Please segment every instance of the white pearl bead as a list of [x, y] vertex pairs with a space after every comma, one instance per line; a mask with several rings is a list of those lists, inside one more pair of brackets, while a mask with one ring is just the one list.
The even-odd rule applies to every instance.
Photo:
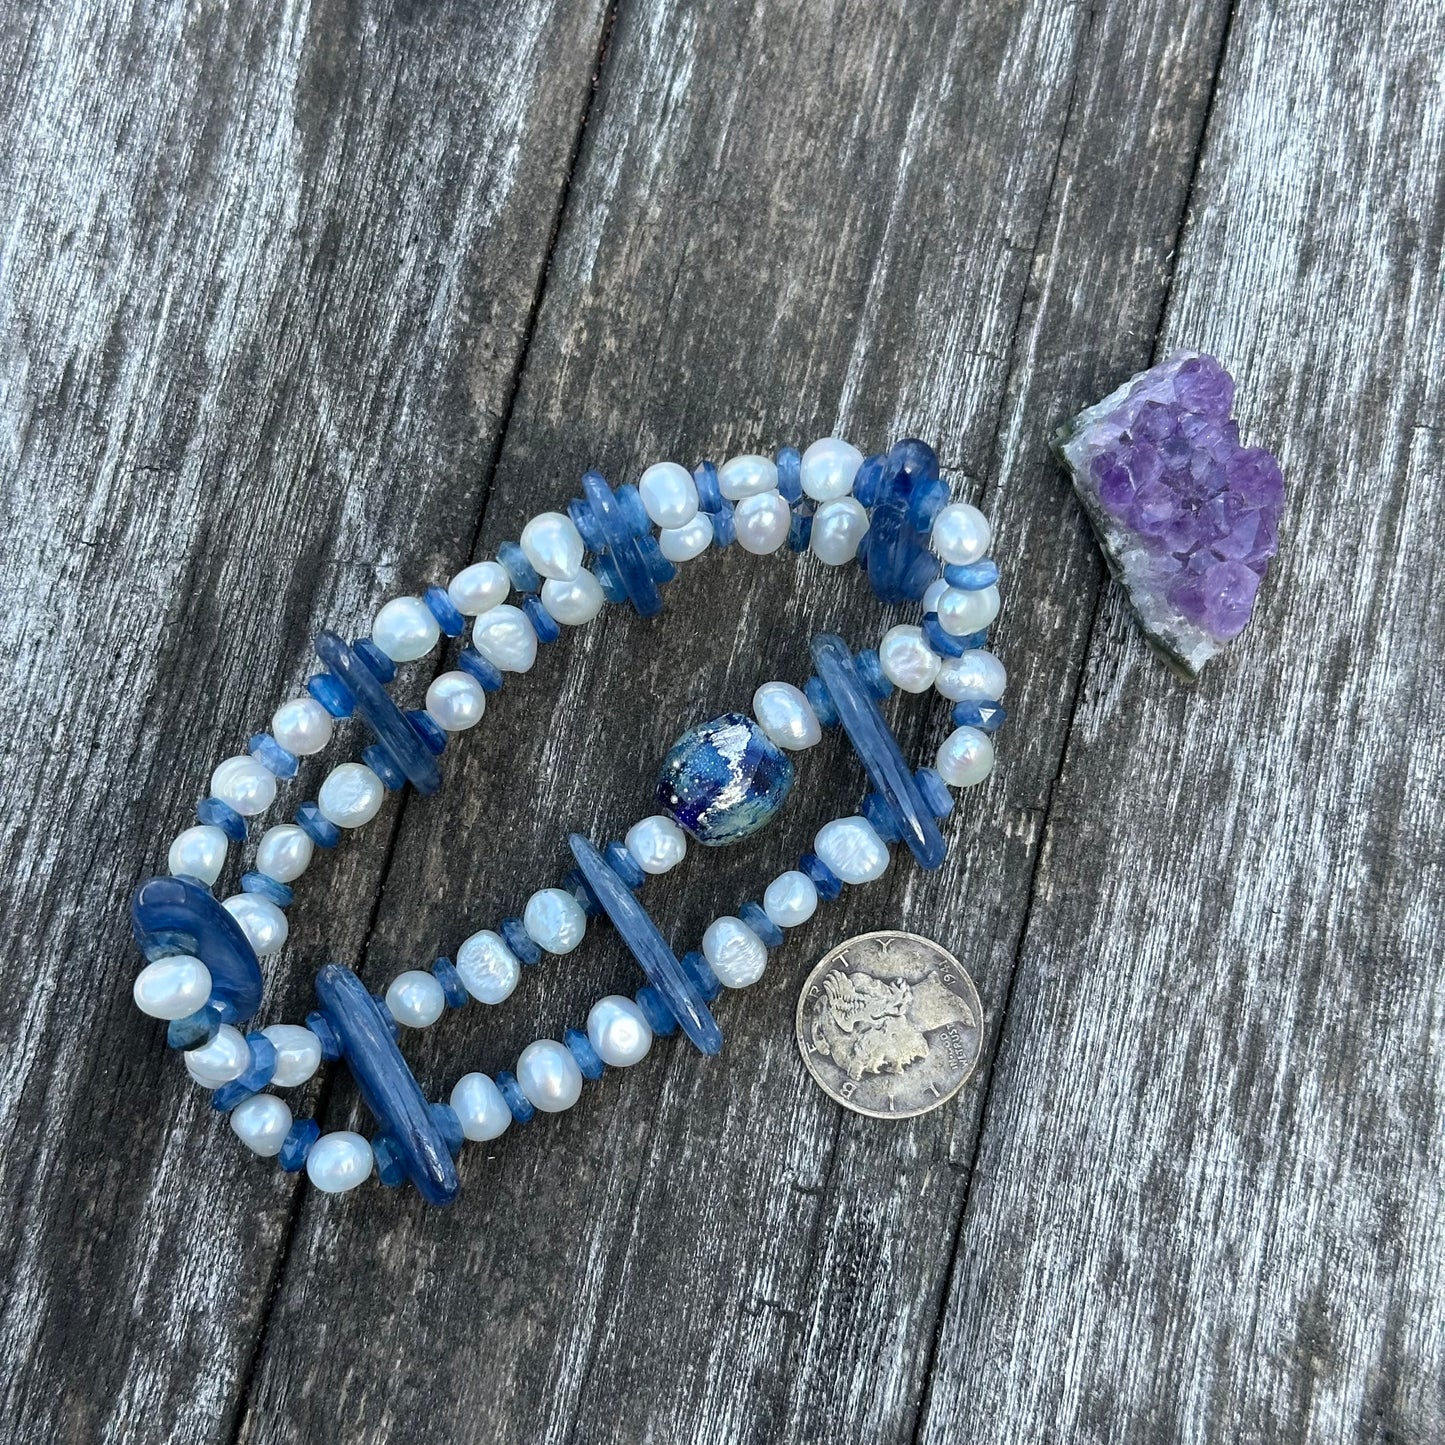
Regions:
[[306, 1170], [311, 1183], [325, 1193], [341, 1193], [357, 1187], [371, 1175], [374, 1163], [372, 1150], [367, 1140], [359, 1134], [347, 1130], [324, 1134], [314, 1142], [306, 1158]]
[[694, 477], [683, 467], [672, 462], [661, 462], [647, 468], [636, 486], [648, 516], [658, 528], [673, 529], [686, 525], [698, 511], [699, 499]]
[[210, 781], [210, 794], [226, 803], [242, 816], [253, 816], [262, 812], [271, 805], [276, 795], [276, 776], [254, 758], [248, 754], [230, 757], [216, 767]]
[[798, 870], [790, 870], [781, 874], [770, 883], [764, 893], [763, 908], [769, 919], [780, 928], [792, 928], [808, 921], [815, 913], [819, 901], [816, 886], [808, 875]]
[[206, 1089], [214, 1089], [239, 1077], [250, 1065], [250, 1049], [244, 1037], [233, 1025], [222, 1024], [213, 1039], [207, 1045], [185, 1052], [184, 1059], [187, 1070], [194, 1082]]
[[978, 590], [949, 589], [938, 602], [938, 620], [943, 630], [953, 636], [966, 636], [983, 630], [991, 624], [999, 612], [1000, 599], [997, 587], [992, 585]]
[[279, 1155], [292, 1125], [292, 1112], [285, 1102], [273, 1094], [259, 1093], [246, 1098], [233, 1108], [229, 1117], [230, 1127], [239, 1139], [258, 1156], [268, 1158]]
[[370, 768], [363, 764], [349, 762], [335, 766], [318, 789], [317, 802], [321, 815], [339, 828], [358, 828], [373, 819], [380, 809], [385, 791], [380, 779]]
[[490, 930], [482, 930], [469, 937], [458, 947], [455, 966], [464, 986], [472, 997], [485, 1004], [496, 1005], [505, 1000], [515, 988], [520, 976], [520, 963], [500, 935]]
[[675, 563], [686, 562], [702, 554], [713, 543], [714, 527], [709, 515], [699, 511], [691, 521], [679, 527], [663, 530], [659, 536], [659, 545], [664, 557]]
[[575, 1104], [581, 1093], [583, 1077], [579, 1066], [571, 1054], [561, 1043], [548, 1039], [539, 1039], [528, 1045], [518, 1058], [515, 1073], [518, 1084], [526, 1098], [539, 1110], [550, 1113], [561, 1112]]
[[406, 970], [394, 978], [386, 990], [385, 1001], [388, 1009], [397, 1023], [410, 1028], [419, 1029], [429, 1027], [439, 1019], [445, 1010], [446, 1003], [444, 991], [439, 981], [431, 974], [420, 970]]
[[440, 636], [440, 625], [423, 600], [416, 597], [407, 596], [391, 599], [379, 610], [372, 627], [372, 641], [392, 662], [405, 663], [422, 658], [434, 647]]
[[924, 592], [921, 605], [923, 614], [936, 613], [940, 599], [949, 589], [949, 584], [942, 578], [938, 578], [927, 586]]
[[945, 659], [934, 685], [941, 696], [952, 701], [967, 700], [998, 701], [1003, 695], [1008, 680], [1004, 666], [994, 654], [984, 650], [970, 649], [957, 658]]
[[461, 1077], [451, 1091], [450, 1106], [456, 1112], [465, 1138], [474, 1141], [484, 1141], [496, 1138], [506, 1131], [512, 1121], [512, 1114], [500, 1089], [488, 1075], [474, 1071]]
[[961, 726], [948, 736], [939, 747], [935, 763], [936, 770], [950, 786], [958, 788], [973, 786], [983, 781], [993, 769], [995, 759], [993, 745], [988, 735], [975, 727]]
[[733, 501], [777, 489], [778, 480], [777, 466], [771, 458], [758, 455], [740, 455], [729, 459], [719, 468], [718, 477], [719, 490], [723, 498]]
[[562, 580], [572, 579], [581, 570], [586, 550], [582, 539], [572, 519], [561, 512], [549, 511], [538, 514], [526, 523], [520, 537], [520, 545], [528, 560], [541, 577]]
[[222, 900], [222, 906], [236, 921], [258, 957], [266, 957], [279, 951], [288, 936], [289, 926], [285, 913], [275, 904], [258, 894], [241, 893]]
[[815, 511], [810, 537], [810, 549], [821, 562], [834, 567], [856, 559], [859, 546], [869, 527], [869, 516], [862, 504], [852, 497], [841, 497], [824, 503]]
[[986, 554], [991, 538], [989, 523], [981, 511], [967, 503], [955, 502], [944, 506], [935, 518], [930, 537], [931, 549], [946, 563], [968, 565], [978, 561]]
[[309, 696], [301, 696], [282, 704], [273, 715], [271, 725], [272, 737], [285, 749], [298, 757], [312, 755], [324, 749], [331, 740], [334, 727], [333, 718], [317, 700]]
[[218, 827], [211, 825], [196, 825], [182, 831], [172, 843], [168, 853], [168, 865], [171, 875], [185, 875], [197, 879], [208, 887], [215, 882], [225, 864], [228, 841], [226, 834]]
[[842, 497], [851, 491], [855, 477], [864, 460], [862, 452], [842, 438], [830, 437], [814, 441], [803, 454], [801, 462], [801, 483], [803, 492], [814, 500], [825, 501]]
[[258, 844], [255, 861], [255, 869], [278, 882], [289, 883], [300, 877], [306, 870], [313, 857], [314, 849], [313, 841], [304, 829], [294, 824], [278, 824], [268, 829]]
[[730, 988], [747, 987], [763, 976], [767, 961], [767, 949], [756, 933], [738, 918], [730, 915], [714, 919], [703, 934], [702, 952], [721, 984]]
[[276, 1052], [275, 1069], [271, 1083], [275, 1087], [295, 1087], [309, 1080], [320, 1066], [322, 1055], [320, 1039], [310, 1028], [294, 1024], [269, 1025], [261, 1031], [272, 1044]]
[[871, 824], [862, 815], [834, 820], [823, 826], [815, 837], [814, 850], [819, 858], [844, 883], [855, 885], [878, 879], [886, 870], [890, 860], [888, 848]]
[[585, 624], [597, 616], [604, 604], [605, 598], [600, 584], [592, 572], [583, 568], [570, 580], [548, 579], [543, 583], [540, 594], [541, 603], [551, 617], [560, 624], [574, 626]]
[[151, 1017], [168, 1021], [186, 1017], [200, 1009], [206, 1002], [211, 992], [211, 976], [203, 960], [187, 955], [179, 955], [158, 960], [147, 965], [136, 977], [133, 987], [133, 999], [140, 1011]]
[[821, 741], [822, 727], [804, 692], [787, 682], [774, 681], [763, 684], [756, 691], [752, 700], [753, 716], [768, 738], [785, 750], [803, 750], [814, 746]]
[[941, 659], [929, 646], [920, 627], [900, 624], [890, 629], [880, 642], [877, 650], [881, 668], [885, 676], [898, 687], [909, 693], [922, 693], [932, 686], [940, 669]]
[[469, 565], [454, 576], [448, 584], [448, 597], [459, 612], [466, 616], [477, 616], [504, 602], [511, 589], [511, 578], [499, 561], [488, 560]]
[[631, 998], [608, 994], [594, 1003], [587, 1017], [586, 1030], [589, 1043], [605, 1064], [615, 1067], [629, 1067], [639, 1062], [650, 1050], [653, 1034], [642, 1011]]
[[624, 838], [624, 846], [631, 857], [644, 872], [651, 875], [662, 875], [683, 861], [686, 853], [686, 834], [672, 819], [662, 815], [653, 815], [639, 821], [628, 830]]
[[479, 617], [473, 626], [473, 642], [478, 652], [500, 670], [523, 673], [532, 667], [537, 657], [538, 641], [530, 620], [522, 610], [509, 604], [501, 604]]
[[776, 490], [746, 496], [735, 505], [733, 517], [737, 541], [744, 550], [755, 555], [766, 555], [777, 551], [788, 539], [792, 519], [789, 504]]
[[585, 935], [586, 915], [582, 905], [573, 894], [559, 888], [547, 888], [533, 893], [526, 904], [523, 914], [523, 925], [528, 935], [539, 947], [552, 954], [562, 955], [570, 952], [578, 946]]
[[475, 678], [460, 670], [443, 672], [431, 682], [426, 693], [425, 706], [427, 712], [442, 729], [448, 732], [460, 732], [468, 729], [480, 722], [484, 714], [486, 703], [485, 691]]

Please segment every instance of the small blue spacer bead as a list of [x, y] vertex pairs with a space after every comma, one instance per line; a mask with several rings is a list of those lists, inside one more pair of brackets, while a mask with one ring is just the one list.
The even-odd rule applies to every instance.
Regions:
[[762, 906], [752, 900], [741, 905], [737, 915], [743, 923], [753, 930], [768, 948], [773, 949], [780, 947], [784, 941], [784, 933], [768, 916]]
[[510, 950], [524, 965], [535, 966], [541, 961], [541, 949], [526, 931], [522, 919], [512, 916], [503, 919], [498, 928]]
[[458, 667], [476, 680], [487, 693], [494, 693], [501, 690], [504, 684], [503, 675], [499, 669], [470, 646], [462, 650], [458, 658]]
[[287, 885], [257, 871], [250, 871], [242, 875], [240, 886], [244, 892], [257, 894], [267, 899], [283, 909], [290, 906], [294, 898], [293, 890]]
[[796, 553], [806, 552], [810, 544], [813, 521], [813, 513], [795, 510], [791, 519], [788, 542], [789, 549]]
[[932, 768], [921, 768], [915, 772], [914, 777], [924, 803], [935, 818], [940, 820], [946, 817], [952, 812], [954, 805], [953, 795], [940, 775]]
[[219, 827], [232, 842], [244, 842], [247, 836], [246, 820], [223, 800], [209, 796], [197, 804], [196, 815], [200, 822]]
[[801, 479], [801, 454], [796, 447], [786, 446], [776, 452], [775, 459], [778, 475], [778, 490], [790, 504], [797, 503], [802, 496]]
[[284, 780], [294, 779], [298, 770], [298, 759], [274, 740], [270, 734], [265, 732], [252, 735], [248, 743], [248, 752], [275, 776]]
[[529, 595], [523, 601], [522, 610], [531, 622], [540, 643], [549, 644], [556, 642], [561, 634], [561, 627], [545, 608], [537, 596]]
[[192, 1014], [170, 1022], [167, 1029], [167, 1043], [170, 1048], [184, 1051], [205, 1046], [215, 1038], [222, 1023], [226, 1021], [218, 1001], [208, 1000], [201, 1008]]
[[295, 822], [303, 829], [316, 845], [325, 848], [335, 848], [340, 840], [340, 829], [322, 815], [316, 802], [308, 800], [298, 806], [295, 816]]
[[854, 659], [855, 667], [866, 689], [875, 700], [882, 701], [889, 697], [893, 690], [893, 685], [881, 668], [881, 662], [875, 649], [867, 649], [855, 655]]
[[632, 857], [623, 843], [614, 840], [608, 844], [603, 851], [606, 862], [629, 889], [635, 892], [642, 887], [646, 880], [646, 874]]
[[406, 715], [413, 729], [433, 756], [440, 756], [445, 750], [448, 740], [448, 735], [429, 713], [422, 709], [411, 709]]
[[307, 1156], [320, 1134], [320, 1128], [314, 1119], [294, 1120], [278, 1156], [278, 1162], [283, 1171], [295, 1174], [304, 1168]]
[[698, 492], [700, 509], [710, 515], [719, 510], [723, 503], [718, 480], [718, 469], [711, 460], [703, 460], [694, 470], [694, 479]]
[[973, 564], [946, 564], [943, 569], [943, 577], [951, 587], [962, 590], [978, 590], [997, 583], [999, 579], [999, 571], [996, 563], [991, 559], [986, 558]]
[[269, 1084], [275, 1072], [276, 1050], [269, 1038], [259, 1031], [253, 1031], [246, 1036], [250, 1059], [246, 1069], [237, 1079], [230, 1081], [213, 1091], [211, 1098], [212, 1107], [216, 1112], [228, 1113], [238, 1104]]
[[805, 682], [804, 693], [823, 727], [832, 727], [838, 724], [838, 716], [827, 690], [819, 678], [812, 676]]
[[652, 985], [648, 984], [638, 989], [634, 997], [654, 1034], [659, 1037], [669, 1037], [677, 1030], [677, 1020], [661, 995]]
[[591, 918], [602, 916], [603, 911], [594, 893], [579, 869], [575, 868], [570, 870], [564, 875], [561, 886], [575, 896], [582, 905], [587, 916]]
[[508, 573], [518, 593], [532, 593], [540, 590], [542, 580], [517, 542], [504, 540], [497, 549], [497, 559]]
[[386, 1188], [397, 1189], [406, 1182], [407, 1176], [397, 1145], [389, 1134], [380, 1133], [372, 1138], [371, 1144], [377, 1177]]
[[810, 852], [803, 855], [800, 860], [800, 868], [813, 882], [821, 899], [828, 902], [835, 901], [841, 894], [843, 886], [841, 881], [815, 853]]
[[432, 973], [442, 987], [448, 1005], [454, 1009], [460, 1009], [468, 1003], [470, 997], [452, 961], [444, 956], [436, 959], [432, 967]]
[[601, 1079], [605, 1071], [605, 1065], [592, 1047], [586, 1034], [574, 1027], [569, 1027], [564, 1034], [564, 1043], [578, 1065], [584, 1077], [594, 1081]]
[[364, 662], [368, 669], [382, 686], [386, 686], [394, 680], [396, 675], [396, 664], [368, 637], [353, 639], [352, 650]]
[[917, 531], [925, 535], [931, 531], [935, 518], [949, 500], [949, 489], [946, 483], [936, 478], [918, 484], [910, 499], [910, 520]]
[[952, 721], [957, 726], [972, 726], [988, 734], [996, 733], [1007, 719], [1007, 712], [1001, 702], [963, 700], [956, 703], [952, 710]]
[[866, 508], [871, 508], [877, 501], [886, 463], [886, 457], [882, 454], [875, 454], [865, 459], [855, 476], [853, 487], [853, 496]]
[[698, 951], [693, 951], [684, 955], [680, 960], [681, 966], [701, 994], [705, 1002], [709, 1003], [718, 996], [723, 986], [702, 953]]
[[447, 591], [439, 585], [431, 585], [424, 594], [424, 600], [445, 636], [456, 637], [464, 631], [466, 624], [465, 618], [452, 602]]
[[406, 784], [406, 778], [389, 751], [382, 743], [374, 743], [363, 750], [362, 761], [375, 772], [385, 788], [392, 792], [399, 791]]
[[677, 566], [664, 556], [656, 539], [649, 534], [637, 539], [638, 548], [654, 582], [660, 586], [674, 580], [677, 574]]
[[713, 545], [719, 549], [725, 549], [735, 541], [736, 532], [732, 505], [724, 500], [712, 516], [713, 528]]
[[450, 1153], [454, 1158], [460, 1153], [465, 1137], [459, 1117], [448, 1103], [434, 1101], [430, 1106], [430, 1112], [440, 1134]]
[[337, 679], [330, 674], [323, 672], [312, 676], [306, 684], [307, 690], [325, 709], [334, 718], [340, 720], [350, 717], [354, 709], [354, 702], [348, 689]]
[[936, 613], [931, 612], [924, 615], [922, 628], [925, 639], [932, 650], [941, 656], [948, 657], [959, 657], [967, 650], [964, 641], [949, 634], [942, 628]]
[[635, 539], [650, 534], [651, 522], [636, 486], [630, 483], [623, 485], [616, 489], [615, 495], [624, 521]]
[[870, 792], [865, 799], [862, 810], [864, 816], [874, 829], [885, 842], [891, 844], [901, 841], [901, 835], [894, 813], [882, 796], [875, 792]]
[[508, 1070], [502, 1070], [497, 1073], [494, 1080], [502, 1094], [516, 1122], [522, 1124], [530, 1122], [535, 1116], [536, 1109], [525, 1096], [512, 1072]]
[[628, 600], [627, 592], [616, 565], [610, 556], [600, 555], [595, 558], [592, 569], [607, 601], [611, 603], [620, 603]]
[[340, 1058], [342, 1053], [340, 1041], [333, 1029], [326, 1015], [318, 1011], [313, 1011], [306, 1016], [306, 1025], [317, 1037], [321, 1047], [323, 1059], [327, 1061], [334, 1061]]
[[959, 640], [965, 650], [977, 650], [986, 648], [988, 641], [988, 633], [986, 628]]
[[588, 552], [598, 556], [607, 550], [606, 537], [590, 504], [585, 498], [576, 498], [568, 503], [567, 512], [576, 527]]

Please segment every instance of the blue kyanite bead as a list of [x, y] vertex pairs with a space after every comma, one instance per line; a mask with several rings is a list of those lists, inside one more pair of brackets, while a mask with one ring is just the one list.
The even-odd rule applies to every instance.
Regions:
[[735, 541], [736, 531], [732, 505], [724, 499], [712, 515], [713, 531], [713, 545], [720, 550], [725, 549]]
[[997, 732], [1007, 719], [1007, 713], [1002, 703], [994, 701], [983, 701], [963, 700], [956, 703], [952, 711], [952, 720], [956, 726], [971, 726], [990, 734]]
[[887, 461], [885, 454], [874, 454], [864, 460], [855, 476], [852, 495], [866, 508], [871, 508], [877, 501]]
[[504, 684], [503, 675], [499, 669], [470, 646], [462, 650], [458, 658], [458, 667], [473, 677], [489, 694], [500, 691]]
[[294, 897], [293, 890], [287, 885], [257, 871], [249, 871], [241, 877], [240, 884], [243, 891], [260, 895], [282, 908], [290, 907]]
[[819, 678], [813, 676], [808, 679], [804, 686], [805, 695], [820, 723], [824, 727], [832, 727], [838, 724], [838, 716], [826, 689]]
[[244, 842], [247, 836], [247, 826], [244, 818], [220, 798], [208, 797], [197, 803], [196, 815], [200, 822], [219, 827], [232, 842]]
[[302, 803], [296, 810], [295, 821], [307, 834], [317, 846], [331, 849], [338, 845], [340, 838], [340, 829], [322, 815], [316, 802], [308, 800]]
[[738, 912], [739, 919], [754, 931], [766, 946], [771, 949], [780, 947], [784, 941], [784, 933], [768, 916], [762, 906], [755, 902], [749, 900], [741, 906]]
[[803, 495], [801, 485], [801, 455], [797, 447], [785, 446], [777, 451], [775, 458], [778, 475], [778, 490], [790, 504], [797, 503]]
[[250, 1055], [250, 1061], [245, 1071], [237, 1078], [216, 1089], [212, 1094], [212, 1107], [218, 1112], [227, 1113], [243, 1100], [266, 1086], [271, 1080], [275, 1073], [276, 1050], [269, 1038], [259, 1031], [252, 1031], [246, 1038]]
[[871, 512], [866, 567], [870, 584], [879, 600], [890, 604], [919, 599], [937, 575], [938, 562], [923, 545], [920, 535], [909, 520], [907, 501], [891, 493], [879, 500]]
[[884, 841], [891, 844], [901, 841], [897, 823], [891, 809], [883, 798], [875, 792], [870, 792], [865, 799], [862, 810], [865, 817]]
[[919, 533], [926, 535], [931, 531], [935, 517], [949, 501], [949, 490], [947, 484], [938, 479], [919, 483], [915, 488], [911, 497], [909, 514], [911, 523]]
[[988, 633], [986, 628], [975, 633], [968, 635], [960, 640], [965, 650], [977, 650], [986, 648], [988, 643]]
[[589, 470], [582, 479], [584, 492], [607, 542], [608, 558], [622, 584], [626, 596], [640, 616], [652, 617], [662, 610], [662, 600], [643, 554], [612, 489], [599, 472]]
[[936, 819], [943, 819], [953, 811], [954, 799], [952, 793], [941, 776], [933, 768], [922, 768], [915, 772], [915, 780], [925, 804]]
[[217, 1001], [210, 1000], [193, 1014], [169, 1022], [167, 1030], [167, 1044], [169, 1048], [186, 1051], [205, 1046], [215, 1038], [222, 1023], [227, 1021], [225, 1015], [226, 1011]]
[[381, 1018], [382, 1022], [394, 1041], [400, 1039], [400, 1026], [395, 1018], [391, 1013], [383, 993], [369, 994]]
[[542, 579], [525, 555], [519, 543], [512, 541], [505, 541], [497, 547], [497, 558], [510, 577], [516, 590], [520, 593], [532, 593], [540, 590]]
[[526, 1124], [534, 1118], [536, 1113], [535, 1108], [526, 1097], [512, 1072], [508, 1070], [501, 1070], [496, 1075], [494, 1081], [502, 1094], [515, 1121], [520, 1124]]
[[499, 931], [508, 947], [522, 964], [536, 966], [541, 960], [541, 949], [526, 931], [521, 918], [510, 916], [503, 919], [499, 926]]
[[605, 1071], [605, 1065], [592, 1047], [586, 1034], [574, 1027], [569, 1027], [564, 1034], [564, 1043], [578, 1065], [584, 1077], [594, 1081], [601, 1079]]
[[801, 857], [799, 867], [813, 882], [820, 898], [827, 902], [835, 901], [842, 893], [843, 883], [816, 854], [809, 852]]
[[723, 502], [719, 486], [718, 469], [712, 461], [704, 460], [694, 470], [694, 480], [698, 491], [700, 510], [710, 514], [717, 512]]
[[810, 543], [813, 520], [813, 513], [795, 510], [791, 519], [788, 542], [789, 550], [798, 553], [806, 552]]
[[672, 746], [662, 764], [655, 795], [663, 810], [700, 843], [711, 846], [733, 843], [754, 833], [771, 821], [786, 800], [794, 781], [794, 766], [790, 757], [773, 743], [751, 717], [734, 711], [689, 729]]
[[588, 552], [598, 556], [605, 552], [607, 545], [605, 535], [589, 503], [584, 498], [577, 498], [568, 503], [567, 512], [576, 527]]
[[920, 484], [936, 480], [939, 476], [939, 465], [936, 453], [927, 443], [915, 438], [906, 438], [894, 444], [887, 456], [887, 467], [894, 475], [902, 473], [910, 490], [916, 489]]
[[531, 623], [539, 641], [544, 644], [556, 643], [561, 634], [561, 627], [542, 604], [538, 596], [529, 595], [524, 599], [522, 609]]
[[622, 603], [628, 600], [627, 590], [616, 567], [609, 556], [600, 555], [595, 558], [591, 569], [597, 579], [606, 600], [610, 603]]
[[406, 778], [388, 750], [379, 743], [373, 743], [363, 750], [362, 761], [375, 772], [385, 788], [389, 791], [396, 792], [405, 786]]
[[438, 957], [432, 967], [432, 974], [441, 985], [448, 1005], [454, 1009], [460, 1009], [468, 1003], [470, 997], [452, 961], [445, 957]]
[[369, 637], [353, 639], [352, 650], [365, 664], [379, 683], [385, 686], [390, 684], [396, 677], [396, 665]]
[[638, 548], [654, 582], [660, 586], [675, 579], [677, 572], [675, 564], [665, 557], [656, 539], [648, 533], [637, 539]]
[[456, 637], [464, 631], [467, 622], [452, 602], [446, 590], [438, 585], [431, 585], [424, 594], [424, 600], [444, 635], [448, 637]]
[[948, 657], [959, 657], [967, 650], [964, 641], [949, 634], [942, 627], [936, 613], [931, 612], [924, 615], [922, 626], [925, 639], [932, 650], [941, 656]]
[[701, 995], [705, 1002], [710, 1003], [718, 996], [722, 988], [721, 983], [700, 951], [692, 951], [683, 956], [680, 960], [681, 967]]
[[621, 842], [613, 841], [602, 851], [607, 863], [629, 889], [635, 891], [641, 888], [646, 880], [646, 874]]
[[582, 905], [587, 916], [593, 918], [600, 916], [604, 912], [596, 896], [579, 868], [573, 868], [566, 873], [562, 880], [562, 887], [573, 894]]
[[445, 750], [448, 740], [448, 735], [429, 713], [422, 709], [412, 709], [407, 712], [406, 716], [412, 727], [433, 756], [440, 756]]
[[997, 583], [999, 579], [999, 571], [996, 563], [991, 559], [986, 558], [973, 564], [949, 564], [944, 567], [943, 575], [949, 586], [962, 590], [978, 590]]
[[326, 1015], [318, 1011], [313, 1011], [306, 1016], [306, 1025], [317, 1037], [321, 1047], [323, 1059], [327, 1061], [336, 1061], [341, 1055], [341, 1042], [332, 1028]]
[[407, 1176], [398, 1147], [390, 1135], [383, 1132], [373, 1137], [371, 1143], [377, 1177], [386, 1188], [397, 1189], [406, 1182]]
[[617, 488], [615, 495], [623, 518], [635, 538], [650, 534], [651, 522], [636, 486], [629, 483]]
[[881, 701], [887, 699], [893, 691], [893, 685], [882, 669], [880, 659], [875, 649], [868, 649], [857, 654], [854, 660], [856, 668], [870, 694], [877, 700]]
[[288, 1173], [296, 1173], [304, 1168], [307, 1155], [320, 1134], [320, 1128], [314, 1119], [300, 1119], [293, 1121], [277, 1159], [282, 1170]]
[[658, 990], [649, 984], [639, 988], [635, 995], [635, 1000], [642, 1012], [654, 1034], [660, 1037], [669, 1037], [677, 1030], [677, 1020]]
[[248, 752], [274, 775], [285, 780], [294, 779], [298, 770], [298, 762], [296, 757], [283, 747], [268, 733], [258, 733], [252, 735], [248, 743]]
[[430, 1106], [432, 1116], [437, 1129], [443, 1139], [450, 1154], [454, 1158], [460, 1153], [465, 1137], [459, 1117], [448, 1103], [433, 1102]]
[[332, 717], [340, 720], [350, 717], [354, 709], [354, 703], [351, 694], [343, 684], [329, 673], [322, 673], [312, 676], [307, 683], [307, 691], [319, 702]]

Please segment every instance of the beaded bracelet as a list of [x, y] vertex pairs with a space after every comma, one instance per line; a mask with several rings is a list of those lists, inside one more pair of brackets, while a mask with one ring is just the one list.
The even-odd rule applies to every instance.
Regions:
[[[378, 611], [370, 636], [348, 644], [329, 631], [314, 640], [323, 668], [240, 753], [217, 766], [194, 824], [171, 843], [168, 874], [145, 881], [132, 897], [132, 931], [148, 962], [133, 984], [137, 1007], [168, 1024], [167, 1040], [248, 1148], [331, 1193], [351, 1189], [375, 1172], [390, 1187], [409, 1180], [429, 1203], [449, 1204], [459, 1189], [454, 1160], [464, 1140], [483, 1140], [576, 1102], [585, 1081], [642, 1059], [654, 1038], [680, 1031], [704, 1054], [717, 1054], [723, 1037], [710, 1008], [723, 987], [742, 988], [762, 977], [769, 951], [845, 887], [881, 877], [898, 841], [927, 869], [943, 862], [950, 788], [974, 785], [991, 772], [1006, 674], [984, 643], [1000, 603], [987, 521], [974, 506], [949, 500], [933, 449], [912, 438], [868, 459], [846, 441], [828, 437], [808, 447], [685, 468], [663, 461], [615, 492], [596, 471], [583, 477], [583, 497], [528, 521], [518, 540], [418, 597], [393, 598]], [[304, 1023], [241, 1031], [262, 1002], [260, 960], [284, 946], [293, 887], [315, 855], [378, 814], [386, 791], [436, 792], [447, 738], [475, 726], [508, 672], [524, 673], [564, 626], [590, 622], [609, 600], [654, 616], [678, 564], [734, 542], [752, 554], [806, 550], [830, 566], [857, 560], [884, 603], [923, 601], [922, 624], [891, 626], [876, 648], [853, 655], [841, 637], [824, 633], [811, 640], [814, 675], [801, 687], [775, 680], [756, 689], [751, 715], [733, 711], [684, 732], [665, 757], [656, 787], [659, 810], [601, 849], [579, 833], [568, 837], [576, 868], [492, 929], [471, 934], [450, 959], [403, 972], [377, 997], [343, 964], [326, 964], [316, 977], [317, 1008]], [[843, 727], [872, 785], [859, 814], [826, 823], [798, 865], [771, 881], [762, 898], [710, 923], [697, 950], [677, 956], [636, 896], [647, 879], [681, 863], [689, 838], [707, 847], [735, 842], [763, 828], [782, 808], [794, 781], [793, 755], [815, 745], [829, 726]], [[428, 1102], [398, 1047], [399, 1027], [424, 1028], [473, 999], [494, 1006], [512, 994], [524, 966], [577, 949], [591, 918], [607, 916], [647, 976], [633, 998], [606, 996], [592, 1006], [584, 1027], [527, 1045], [513, 1070], [463, 1075], [444, 1102]], [[212, 897], [229, 850], [298, 770], [298, 758], [324, 750], [338, 721], [357, 714], [375, 738], [356, 761], [338, 763], [290, 822], [268, 827], [234, 896]], [[334, 1059], [345, 1061], [380, 1129], [371, 1140], [347, 1130], [324, 1135], [268, 1089], [297, 1087]], [[877, 704], [894, 688], [949, 699], [955, 726], [929, 767], [911, 770]], [[387, 693], [398, 668], [463, 632], [471, 617], [471, 644], [428, 686], [425, 709], [403, 712]]]

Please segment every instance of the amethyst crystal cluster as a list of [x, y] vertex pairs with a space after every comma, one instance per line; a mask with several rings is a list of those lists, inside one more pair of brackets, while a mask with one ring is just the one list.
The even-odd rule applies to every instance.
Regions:
[[1274, 555], [1284, 495], [1280, 466], [1267, 450], [1240, 446], [1238, 426], [1230, 417], [1235, 385], [1213, 356], [1177, 351], [1162, 363], [1138, 375], [1060, 430], [1056, 443], [1114, 575], [1121, 581], [1150, 641], [1190, 678], [1246, 625], [1270, 557]]

